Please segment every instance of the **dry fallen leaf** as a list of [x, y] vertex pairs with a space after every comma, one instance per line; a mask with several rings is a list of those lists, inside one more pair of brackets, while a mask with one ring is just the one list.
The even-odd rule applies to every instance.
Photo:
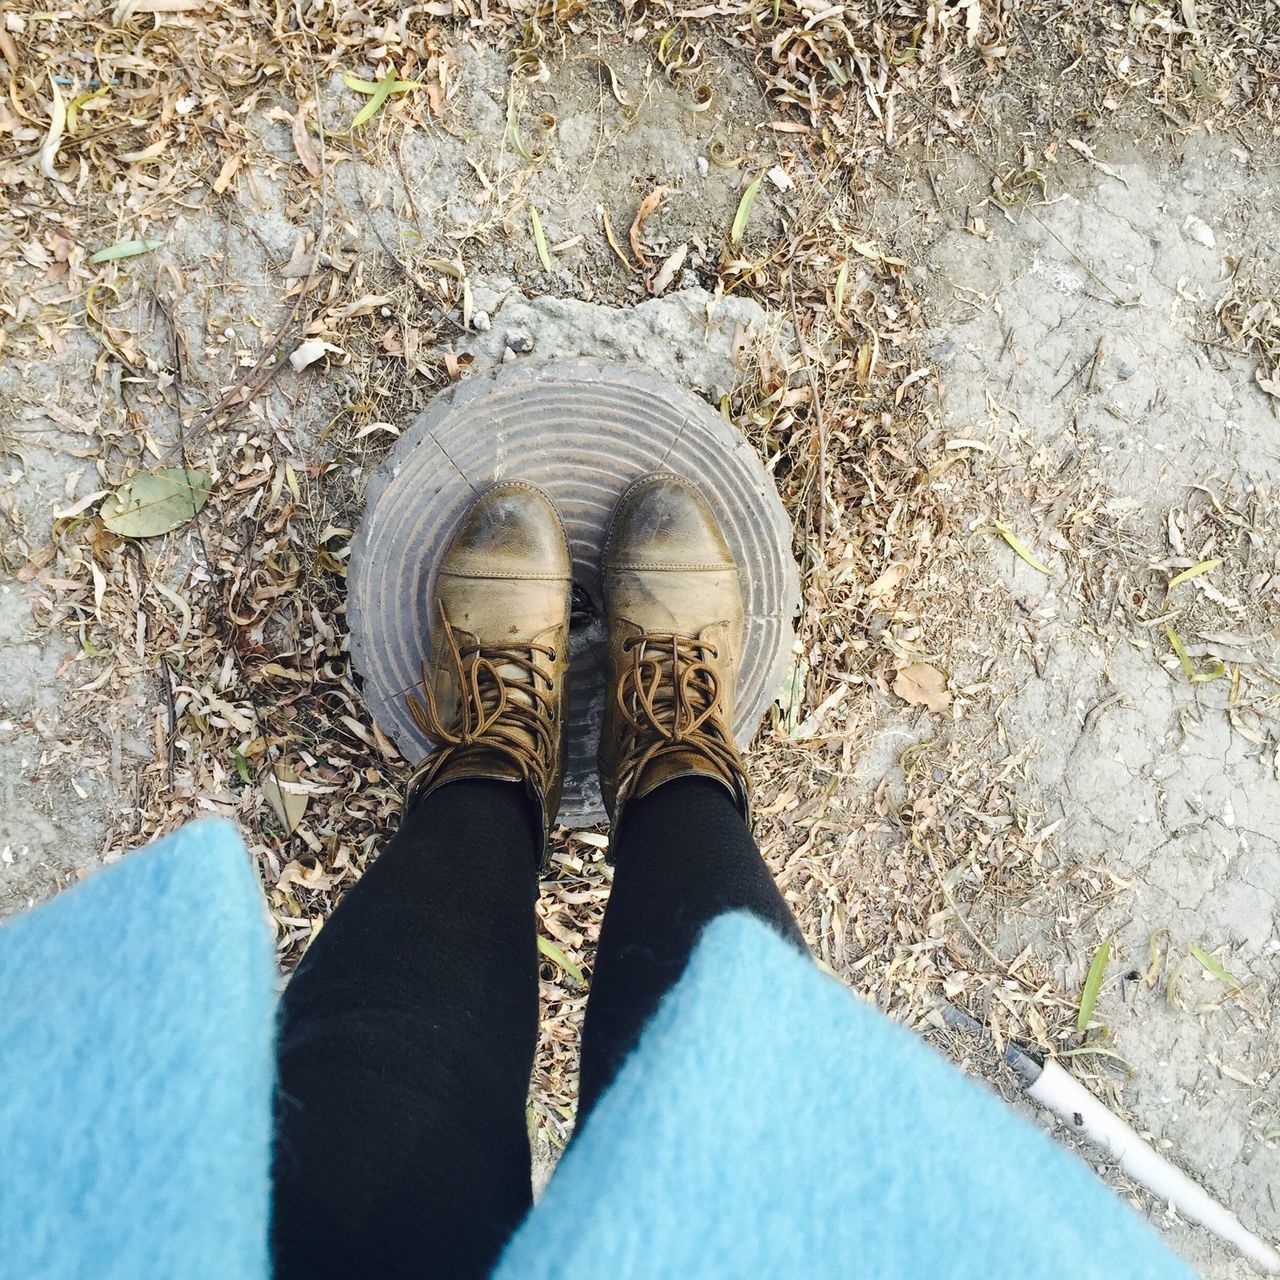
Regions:
[[393, 301], [391, 295], [381, 294], [365, 294], [359, 298], [340, 307], [332, 309], [328, 314], [330, 319], [345, 319], [368, 315], [386, 306]]
[[303, 167], [312, 178], [319, 178], [322, 173], [322, 162], [306, 126], [306, 117], [311, 104], [306, 102], [300, 106], [294, 116], [292, 126], [292, 139], [296, 153]]
[[455, 353], [451, 352], [445, 352], [444, 361], [447, 374], [451, 382], [458, 382], [466, 370], [474, 361], [474, 354], [470, 352]]
[[275, 764], [262, 778], [261, 787], [263, 793], [288, 833], [293, 833], [307, 808], [309, 796], [305, 790], [299, 787], [300, 778], [295, 768], [284, 762]]
[[137, 163], [147, 163], [159, 159], [167, 148], [169, 143], [169, 138], [162, 138], [141, 149], [122, 153], [118, 158], [123, 162], [132, 164]]
[[1203, 220], [1192, 214], [1188, 214], [1182, 225], [1183, 234], [1189, 239], [1208, 249], [1216, 248], [1216, 239], [1213, 231]]
[[145, 14], [179, 13], [196, 10], [202, 7], [203, 0], [122, 0], [113, 13], [112, 23], [113, 27], [120, 27], [136, 15]]
[[8, 31], [0, 28], [0, 52], [11, 71], [16, 72], [20, 69], [19, 53], [16, 43]]
[[946, 689], [946, 676], [931, 665], [924, 663], [913, 663], [898, 669], [892, 687], [895, 694], [910, 704], [924, 706], [932, 712], [943, 712], [951, 706], [951, 693]]
[[630, 243], [636, 259], [643, 264], [647, 264], [648, 260], [645, 253], [642, 239], [643, 225], [647, 218], [657, 210], [668, 188], [665, 184], [654, 188], [642, 201], [630, 229]]
[[192, 520], [208, 501], [212, 485], [209, 473], [200, 469], [160, 468], [134, 475], [104, 501], [99, 513], [105, 527], [119, 536], [133, 538], [153, 537], [166, 533]]
[[873, 582], [867, 587], [867, 595], [873, 599], [889, 595], [899, 586], [906, 577], [907, 565], [902, 563], [897, 563], [891, 565], [879, 574]]
[[212, 186], [213, 193], [220, 195], [224, 194], [230, 186], [231, 182], [242, 163], [244, 157], [240, 152], [226, 160], [221, 167], [220, 171]]
[[280, 271], [281, 276], [286, 279], [306, 279], [311, 275], [314, 265], [316, 254], [306, 251], [304, 238], [300, 236], [296, 242], [291, 256], [289, 260]]
[[795, 185], [794, 181], [781, 165], [777, 165], [767, 171], [767, 175], [772, 184], [780, 191], [788, 191], [793, 189]]
[[300, 343], [290, 355], [289, 360], [294, 370], [300, 372], [317, 361], [327, 353], [342, 353], [342, 348], [329, 342], [317, 339], [309, 339]]
[[689, 242], [684, 242], [668, 257], [650, 284], [649, 291], [655, 297], [660, 295], [667, 290], [682, 267], [689, 251]]
[[52, 71], [48, 71], [51, 94], [49, 128], [39, 153], [40, 171], [51, 180], [60, 180], [56, 168], [56, 157], [65, 130], [66, 116], [65, 103]]

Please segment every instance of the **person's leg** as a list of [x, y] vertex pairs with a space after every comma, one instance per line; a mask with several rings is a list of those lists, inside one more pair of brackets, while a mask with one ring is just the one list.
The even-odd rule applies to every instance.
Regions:
[[750, 911], [804, 951], [804, 940], [727, 788], [706, 777], [678, 777], [630, 803], [621, 839], [613, 852], [616, 873], [599, 940], [583, 1032], [578, 1119], [580, 1124], [610, 1083], [667, 990], [678, 980], [702, 929], [719, 914], [734, 910]]
[[318, 1280], [330, 1276], [484, 1276], [531, 1203], [530, 1153], [526, 1126], [527, 1091], [536, 1041], [538, 996], [534, 905], [538, 872], [535, 806], [519, 782], [459, 779], [430, 792], [411, 810], [397, 835], [339, 906], [310, 947], [282, 997], [272, 1246], [277, 1280]]
[[613, 514], [602, 565], [608, 630], [605, 712], [598, 752], [602, 792], [613, 823], [614, 883], [600, 938], [584, 1027], [578, 1120], [582, 1122], [639, 1038], [642, 1027], [680, 975], [703, 928], [717, 915], [736, 909], [750, 910], [803, 950], [804, 942], [750, 834], [746, 773], [733, 733], [735, 694], [747, 624], [739, 568], [709, 502], [688, 480], [659, 472], [637, 480], [622, 496]]

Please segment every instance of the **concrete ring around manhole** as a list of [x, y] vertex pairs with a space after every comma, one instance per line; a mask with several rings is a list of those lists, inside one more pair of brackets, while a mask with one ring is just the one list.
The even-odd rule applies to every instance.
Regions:
[[651, 471], [667, 470], [695, 483], [711, 505], [739, 564], [748, 620], [738, 681], [734, 733], [741, 746], [750, 742], [791, 661], [800, 596], [790, 523], [768, 472], [743, 436], [704, 401], [641, 367], [574, 359], [537, 366], [513, 365], [467, 379], [436, 399], [406, 430], [371, 481], [366, 508], [353, 542], [348, 611], [353, 657], [371, 713], [407, 759], [416, 763], [432, 746], [410, 717], [405, 696], [418, 687], [429, 644], [433, 568], [474, 495], [500, 479], [521, 479], [545, 489], [560, 510], [573, 555], [574, 577], [569, 758], [559, 821], [572, 828], [605, 820], [595, 763], [603, 706], [605, 637], [600, 562], [609, 519], [617, 499], [634, 480]]

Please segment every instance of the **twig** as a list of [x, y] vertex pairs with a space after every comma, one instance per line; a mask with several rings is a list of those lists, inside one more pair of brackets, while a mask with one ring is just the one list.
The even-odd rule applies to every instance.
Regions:
[[788, 282], [791, 315], [801, 356], [805, 364], [811, 391], [818, 442], [818, 531], [820, 548], [825, 549], [826, 536], [827, 477], [826, 472], [827, 431], [818, 384], [814, 370], [805, 348], [805, 341], [800, 328], [793, 277], [789, 273]]
[[[160, 655], [159, 662], [164, 675], [164, 686], [168, 715], [168, 723], [166, 739], [167, 771], [167, 781], [170, 795], [173, 791], [175, 772], [176, 709], [173, 693], [172, 675], [166, 656]], [[150, 629], [154, 632], [155, 620], [148, 606], [146, 597], [150, 589], [149, 579], [141, 547], [138, 542], [131, 542], [129, 546], [134, 555], [141, 591], [139, 603]]]
[[167, 740], [167, 781], [169, 792], [173, 792], [175, 780], [175, 758], [177, 726], [172, 671], [166, 655], [161, 655], [160, 663], [165, 679], [165, 691], [168, 717]]
[[[323, 194], [328, 175], [325, 142], [325, 126], [318, 85], [313, 76], [313, 89], [320, 140], [321, 180], [321, 224], [308, 274], [271, 343], [267, 344], [247, 376], [194, 421], [197, 428], [207, 427], [227, 407], [235, 408], [222, 425], [227, 426], [250, 403], [288, 358], [283, 355], [263, 372], [269, 352], [279, 347], [284, 335], [297, 313], [313, 282], [327, 230], [327, 202]], [[222, 596], [222, 578], [205, 539], [201, 513], [196, 512], [196, 529], [206, 570], [210, 576], [219, 627], [237, 663], [254, 716], [256, 728], [266, 742], [265, 721], [259, 712], [252, 688], [235, 643], [237, 634]], [[177, 407], [178, 443], [184, 469], [187, 465], [186, 434], [182, 411], [182, 387], [185, 375], [176, 323], [153, 289], [171, 330], [175, 364], [174, 390]], [[232, 398], [243, 391], [249, 392], [233, 405]]]
[[[389, 245], [379, 229], [361, 187], [357, 186], [356, 191], [367, 220], [367, 225], [390, 261], [403, 278], [416, 290], [420, 302], [424, 303], [434, 312], [437, 319], [450, 324], [460, 333], [467, 332], [451, 312], [442, 306], [417, 276]], [[405, 189], [408, 196], [407, 184]]]
[[321, 188], [321, 223], [308, 273], [270, 342], [266, 343], [248, 373], [211, 407], [198, 416], [192, 426], [198, 431], [203, 430], [222, 417], [221, 425], [224, 429], [238, 418], [286, 362], [287, 354], [280, 355], [268, 366], [270, 355], [279, 349], [315, 279], [321, 254], [320, 250], [327, 233], [327, 204], [324, 193], [328, 175], [324, 134], [323, 113], [320, 106], [318, 87], [314, 80], [317, 126], [320, 132]]
[[1097, 351], [1094, 355], [1086, 359], [1068, 378], [1051, 397], [1051, 401], [1056, 401], [1071, 384], [1081, 377], [1092, 364], [1096, 365], [1097, 357]]
[[916, 846], [923, 849], [931, 864], [946, 902], [952, 913], [973, 941], [987, 957], [1002, 972], [1024, 987], [1035, 988], [1018, 974], [1010, 971], [1006, 962], [980, 937], [970, 924], [954, 898], [931, 848], [925, 841], [918, 839], [912, 832], [912, 839]]
[[1102, 362], [1105, 335], [1099, 337], [1096, 347], [1087, 383], [1085, 388], [1086, 392], [1092, 391], [1098, 371]]

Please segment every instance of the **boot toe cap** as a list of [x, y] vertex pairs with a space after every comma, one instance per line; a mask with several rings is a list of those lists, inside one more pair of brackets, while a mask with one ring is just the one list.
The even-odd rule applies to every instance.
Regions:
[[605, 563], [613, 568], [642, 563], [647, 567], [734, 568], [735, 561], [709, 505], [693, 485], [675, 475], [655, 474], [641, 478], [626, 491], [614, 512]]
[[548, 495], [534, 485], [516, 481], [498, 482], [480, 494], [469, 509], [452, 540], [443, 568], [448, 572], [461, 575], [555, 578], [571, 576], [571, 564], [566, 538], [558, 512]]

